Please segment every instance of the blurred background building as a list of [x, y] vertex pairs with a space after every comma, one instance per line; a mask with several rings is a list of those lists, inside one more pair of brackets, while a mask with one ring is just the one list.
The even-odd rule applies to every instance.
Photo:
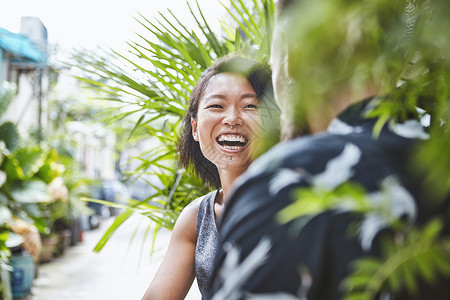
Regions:
[[46, 120], [45, 109], [47, 103], [48, 81], [48, 75], [47, 34], [47, 30], [43, 23], [36, 17], [22, 17], [21, 22], [21, 29], [19, 34], [13, 33], [0, 27], [0, 82], [6, 81], [11, 82], [15, 85], [16, 91], [16, 95], [12, 101], [7, 111], [3, 116], [3, 121], [10, 121], [15, 123], [20, 133], [25, 134], [30, 128], [36, 127], [39, 133], [45, 125]]
[[[52, 89], [52, 84], [57, 85], [58, 77], [65, 81], [70, 80], [70, 86], [66, 85], [65, 89], [73, 89], [76, 85], [76, 80], [67, 78], [67, 76], [56, 76], [56, 82], [51, 82], [51, 75], [60, 72], [52, 67], [50, 62], [47, 39], [48, 34], [45, 26], [38, 17], [21, 17], [20, 33], [14, 33], [0, 27], [0, 83], [8, 82], [8, 85], [15, 88], [15, 95], [6, 112], [2, 117], [1, 121], [10, 121], [16, 124], [21, 136], [33, 135], [40, 140], [43, 135], [54, 128], [50, 125], [48, 106], [50, 90]], [[113, 132], [98, 125], [93, 128], [80, 122], [72, 124], [70, 133], [75, 142], [74, 156], [80, 163], [87, 178], [112, 180], [117, 177], [115, 169], [115, 136]]]

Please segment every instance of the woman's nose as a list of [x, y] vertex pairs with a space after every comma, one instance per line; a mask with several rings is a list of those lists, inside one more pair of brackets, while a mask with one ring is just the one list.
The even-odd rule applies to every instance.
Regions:
[[239, 111], [233, 108], [226, 111], [226, 114], [223, 120], [223, 124], [224, 124], [228, 126], [233, 126], [233, 127], [242, 125], [243, 123], [241, 116]]

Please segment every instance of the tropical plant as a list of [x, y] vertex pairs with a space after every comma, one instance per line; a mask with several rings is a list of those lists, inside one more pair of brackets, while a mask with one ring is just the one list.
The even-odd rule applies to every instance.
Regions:
[[127, 118], [135, 119], [135, 125], [127, 134], [135, 139], [144, 139], [153, 138], [155, 146], [134, 159], [141, 162], [138, 167], [127, 174], [125, 181], [139, 177], [147, 182], [156, 191], [145, 200], [130, 200], [128, 205], [122, 206], [125, 210], [113, 223], [94, 250], [100, 251], [114, 231], [136, 211], [156, 222], [155, 233], [162, 227], [171, 229], [181, 210], [192, 200], [210, 190], [188, 170], [179, 169], [176, 163], [176, 146], [181, 120], [185, 114], [191, 91], [203, 72], [216, 58], [235, 52], [254, 57], [264, 62], [268, 61], [274, 11], [274, 2], [270, 0], [241, 1], [229, 1], [228, 5], [223, 4], [228, 14], [228, 19], [222, 22], [222, 32], [214, 32], [207, 22], [199, 5], [186, 4], [197, 26], [193, 29], [187, 28], [173, 12], [169, 10], [153, 20], [149, 20], [140, 14], [136, 19], [147, 31], [147, 35], [138, 35], [139, 41], [129, 42], [130, 54], [126, 55], [113, 51], [106, 57], [93, 53], [79, 52], [74, 55], [76, 66], [84, 75], [78, 78], [90, 88], [101, 92], [104, 100], [113, 101], [121, 106], [115, 106], [104, 114], [110, 116], [109, 123]]
[[60, 176], [64, 170], [62, 166], [58, 164], [54, 151], [45, 149], [38, 146], [31, 146], [27, 147], [20, 147], [4, 156], [1, 169], [6, 175], [6, 179], [0, 189], [0, 193], [1, 197], [7, 200], [7, 206], [13, 215], [32, 221], [38, 228], [43, 233], [50, 230], [47, 221], [52, 220], [48, 206], [46, 205], [52, 201], [48, 188], [54, 179]]
[[[15, 124], [8, 122], [4, 122], [0, 127], [0, 175], [2, 180], [0, 182], [0, 196], [1, 204], [10, 211], [11, 215], [27, 218], [35, 216], [38, 225], [42, 216], [39, 211], [35, 206], [39, 203], [46, 202], [48, 198], [47, 189], [47, 184], [57, 175], [58, 170], [51, 165], [53, 161], [47, 160], [49, 152], [38, 145], [34, 145], [25, 147], [20, 145], [20, 138]], [[1, 102], [2, 103], [0, 113], [5, 112], [14, 94], [14, 87], [10, 83], [5, 82], [0, 90]]]
[[[375, 135], [385, 123], [404, 119], [409, 114], [417, 115], [416, 106], [423, 106], [431, 117], [429, 131], [431, 138], [416, 151], [412, 169], [423, 174], [433, 205], [441, 205], [450, 190], [449, 129], [449, 54], [448, 23], [448, 5], [444, 0], [378, 1], [337, 1], [303, 2], [304, 18], [294, 20], [301, 30], [291, 32], [294, 43], [301, 34], [304, 42], [298, 46], [295, 75], [300, 89], [296, 95], [309, 100], [296, 104], [297, 121], [304, 122], [302, 104], [326, 102], [332, 92], [346, 80], [351, 83], [349, 87], [356, 92], [369, 82], [378, 82], [382, 91], [391, 93], [389, 99], [372, 111], [370, 117], [379, 117]], [[115, 52], [107, 60], [94, 54], [79, 53], [75, 57], [85, 74], [81, 79], [92, 87], [107, 94], [104, 98], [124, 105], [119, 109], [115, 107], [112, 121], [135, 116], [136, 124], [129, 134], [139, 139], [152, 135], [161, 141], [160, 146], [136, 158], [143, 162], [133, 175], [153, 173], [159, 177], [164, 187], [155, 186], [157, 193], [142, 201], [131, 201], [102, 239], [96, 249], [100, 250], [117, 227], [136, 211], [147, 215], [160, 226], [171, 227], [183, 206], [198, 195], [191, 195], [192, 190], [203, 194], [205, 188], [197, 179], [175, 165], [175, 144], [179, 122], [186, 108], [189, 92], [204, 69], [217, 57], [230, 52], [244, 52], [265, 61], [268, 57], [274, 6], [273, 1], [246, 1], [233, 1], [226, 7], [230, 18], [223, 23], [224, 37], [212, 32], [198, 6], [198, 13], [189, 8], [198, 25], [197, 31], [186, 29], [170, 11], [167, 16], [161, 12], [159, 19], [150, 21], [141, 16], [137, 20], [149, 31], [149, 36], [141, 36], [139, 42], [130, 42], [131, 58]], [[355, 271], [345, 282], [344, 286], [349, 292], [348, 299], [371, 299], [383, 289], [390, 288], [394, 291], [405, 286], [413, 295], [419, 279], [431, 281], [440, 274], [449, 275], [449, 236], [443, 236], [442, 219], [437, 218], [420, 228], [412, 228], [391, 217], [397, 239], [386, 241], [381, 259], [365, 258], [355, 263]], [[279, 214], [280, 220], [287, 221], [332, 208], [340, 208], [342, 196], [359, 212], [387, 214], [386, 207], [374, 207], [366, 192], [358, 186], [343, 183], [332, 190], [306, 189], [298, 191], [300, 200]], [[429, 16], [435, 2], [445, 9], [434, 11], [434, 18], [430, 21]], [[404, 11], [408, 13], [399, 21], [392, 12]], [[343, 26], [321, 26], [327, 22]], [[420, 34], [409, 35], [413, 30]], [[391, 28], [388, 35], [385, 28]]]
[[[39, 145], [31, 143], [24, 145], [25, 143], [19, 136], [16, 126], [10, 122], [6, 122], [0, 126], [0, 202], [2, 206], [7, 209], [11, 215], [26, 219], [38, 227], [42, 233], [49, 230], [45, 224], [45, 219], [51, 219], [55, 217], [46, 218], [46, 214], [50, 213], [46, 204], [50, 203], [52, 195], [48, 188], [51, 186], [55, 178], [59, 178], [65, 171], [64, 167], [59, 161], [59, 156], [56, 150], [43, 144]], [[0, 95], [6, 95], [11, 99], [14, 93], [6, 93], [2, 89]], [[10, 103], [2, 98], [2, 112], [6, 111], [5, 103]], [[11, 86], [7, 82], [6, 86]]]
[[[18, 131], [15, 125], [11, 122], [5, 122], [0, 125], [0, 142], [4, 143], [7, 149], [13, 150], [18, 147], [19, 140], [19, 136]], [[10, 82], [5, 81], [0, 84], [0, 118], [5, 113], [11, 102], [16, 90], [15, 84]]]
[[[0, 192], [0, 298], [8, 299], [12, 299], [10, 284], [10, 274], [11, 268], [9, 265], [9, 260], [11, 253], [7, 243], [11, 233], [11, 229], [9, 225], [12, 220], [12, 214], [8, 206], [8, 199]], [[0, 166], [2, 165], [5, 157], [8, 153], [16, 148], [18, 144], [18, 134], [17, 129], [13, 123], [9, 122], [6, 122], [0, 125]], [[0, 118], [7, 109], [12, 99], [15, 92], [15, 88], [14, 84], [7, 82], [2, 82], [0, 86]], [[7, 180], [7, 175], [4, 171], [0, 169], [0, 189], [4, 185]]]
[[[71, 173], [67, 172], [74, 163], [74, 159], [68, 155], [62, 160], [56, 148], [48, 146], [43, 142], [39, 145], [32, 141], [25, 140], [18, 132], [16, 125], [11, 122], [4, 122], [0, 127], [0, 260], [1, 272], [0, 299], [12, 299], [10, 288], [10, 273], [11, 269], [9, 265], [11, 249], [27, 242], [20, 235], [13, 232], [18, 230], [17, 224], [19, 220], [36, 227], [42, 236], [55, 232], [55, 222], [62, 220], [69, 223], [75, 214], [79, 212], [79, 199], [74, 198], [73, 183], [70, 187], [70, 201], [64, 201], [64, 194], [67, 190], [61, 177], [63, 174], [66, 180]], [[0, 84], [0, 117], [5, 113], [15, 94], [15, 84], [5, 81]]]
[[[450, 278], [450, 244], [449, 227], [450, 158], [448, 150], [450, 140], [449, 95], [450, 68], [448, 19], [446, 15], [450, 12], [448, 2], [440, 0], [392, 1], [324, 1], [301, 2], [297, 8], [302, 11], [300, 19], [296, 13], [292, 13], [293, 19], [286, 22], [293, 22], [297, 28], [288, 34], [287, 40], [292, 41], [292, 54], [298, 67], [291, 74], [296, 81], [297, 90], [292, 95], [298, 99], [308, 99], [308, 101], [292, 101], [296, 105], [292, 112], [299, 127], [306, 124], [306, 118], [301, 114], [311, 112], [311, 106], [321, 103], [330, 106], [329, 100], [334, 93], [344, 86], [356, 94], [360, 88], [375, 83], [383, 99], [366, 116], [370, 118], [377, 118], [374, 134], [375, 139], [384, 125], [390, 126], [413, 117], [420, 119], [427, 128], [428, 139], [412, 150], [413, 156], [408, 166], [408, 172], [413, 172], [423, 180], [414, 187], [427, 193], [426, 201], [419, 203], [419, 214], [429, 214], [433, 217], [426, 223], [419, 226], [410, 220], [405, 220], [404, 215], [393, 215], [393, 207], [405, 210], [405, 204], [396, 203], [400, 197], [388, 190], [383, 194], [381, 204], [373, 201], [370, 194], [359, 186], [343, 182], [328, 190], [314, 186], [297, 191], [297, 201], [282, 211], [278, 217], [284, 222], [293, 221], [303, 222], [319, 213], [329, 209], [351, 209], [362, 214], [362, 224], [356, 224], [359, 231], [372, 237], [382, 229], [389, 228], [392, 234], [383, 237], [380, 257], [364, 257], [354, 262], [352, 274], [345, 280], [343, 287], [347, 294], [345, 299], [373, 299], [401, 291], [414, 298], [422, 282], [433, 283], [440, 278]], [[401, 191], [392, 181], [386, 180], [386, 186]]]

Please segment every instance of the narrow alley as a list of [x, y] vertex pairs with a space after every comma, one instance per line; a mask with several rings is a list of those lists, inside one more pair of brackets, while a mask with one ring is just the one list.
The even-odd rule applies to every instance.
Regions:
[[[135, 216], [119, 228], [102, 251], [96, 254], [92, 250], [113, 219], [109, 219], [101, 228], [85, 232], [84, 241], [67, 249], [63, 255], [48, 263], [42, 264], [38, 267], [38, 276], [33, 285], [31, 300], [140, 300], [164, 256], [170, 237], [170, 231], [165, 230], [160, 232], [157, 237], [154, 255], [150, 258], [148, 254], [151, 249], [151, 235], [142, 245], [148, 221], [139, 216]], [[195, 281], [186, 300], [200, 299], [201, 297]], [[132, 243], [130, 245], [131, 238], [139, 224], [141, 224]]]

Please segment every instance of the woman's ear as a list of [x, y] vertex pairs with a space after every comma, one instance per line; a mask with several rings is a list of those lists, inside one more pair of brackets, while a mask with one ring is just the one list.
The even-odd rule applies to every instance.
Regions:
[[198, 142], [199, 140], [198, 134], [198, 130], [197, 121], [195, 119], [191, 118], [192, 133], [194, 140]]

